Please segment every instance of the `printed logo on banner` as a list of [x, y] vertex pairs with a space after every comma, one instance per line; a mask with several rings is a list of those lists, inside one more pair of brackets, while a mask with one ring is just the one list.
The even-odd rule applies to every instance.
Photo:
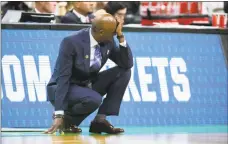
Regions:
[[[150, 91], [148, 85], [153, 84], [153, 75], [146, 73], [145, 69], [148, 68], [152, 69], [157, 72], [158, 77], [159, 81], [160, 91], [162, 101], [167, 102], [169, 101], [169, 95], [167, 81], [167, 77], [171, 77], [175, 84], [171, 88], [175, 97], [177, 101], [188, 101], [191, 96], [190, 89], [189, 80], [185, 73], [187, 72], [187, 68], [186, 63], [183, 58], [171, 58], [169, 61], [168, 58], [158, 58], [142, 57], [138, 57], [134, 59], [135, 63], [134, 68], [132, 68], [132, 76], [127, 90], [124, 96], [123, 101], [127, 102], [131, 100], [130, 93], [131, 93], [133, 101], [138, 102], [150, 102], [156, 102], [158, 96], [156, 91]], [[26, 98], [25, 91], [25, 86], [27, 87], [28, 93], [28, 98], [30, 102], [37, 102], [35, 101], [44, 102], [47, 100], [46, 91], [46, 86], [52, 74], [51, 70], [51, 66], [49, 56], [38, 56], [38, 65], [36, 65], [35, 61], [33, 56], [29, 55], [23, 56], [22, 62], [18, 59], [16, 55], [6, 55], [2, 57], [2, 68], [5, 87], [5, 96], [12, 102], [21, 102]], [[116, 64], [109, 60], [102, 70], [112, 67]], [[139, 82], [139, 87], [137, 87], [134, 78], [136, 76], [135, 67], [137, 67], [138, 75], [137, 75]], [[170, 74], [171, 75], [167, 76], [166, 68], [170, 70]], [[22, 72], [24, 72], [25, 79], [23, 79]]]

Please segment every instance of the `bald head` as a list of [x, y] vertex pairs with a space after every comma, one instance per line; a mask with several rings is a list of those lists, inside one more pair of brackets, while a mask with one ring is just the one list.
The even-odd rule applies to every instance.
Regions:
[[114, 31], [116, 28], [117, 23], [116, 20], [111, 14], [106, 13], [101, 15], [96, 16], [92, 23], [92, 27], [95, 27], [99, 29], [106, 29], [114, 32]]
[[92, 22], [92, 26], [93, 36], [97, 37], [97, 40], [100, 41], [104, 41], [113, 39], [114, 34], [115, 36], [115, 31], [117, 26], [117, 22], [115, 18], [110, 14], [106, 13], [99, 15], [96, 16]]

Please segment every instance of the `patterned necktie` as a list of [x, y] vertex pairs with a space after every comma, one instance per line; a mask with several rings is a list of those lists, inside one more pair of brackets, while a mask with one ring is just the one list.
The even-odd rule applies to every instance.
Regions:
[[95, 49], [94, 58], [94, 62], [92, 66], [90, 67], [90, 71], [93, 72], [98, 71], [100, 69], [101, 65], [101, 60], [102, 58], [100, 49], [100, 45], [98, 45], [100, 44], [96, 45]]
[[89, 13], [91, 14], [88, 14], [89, 23], [93, 22], [91, 21], [96, 17], [92, 14], [94, 13]]

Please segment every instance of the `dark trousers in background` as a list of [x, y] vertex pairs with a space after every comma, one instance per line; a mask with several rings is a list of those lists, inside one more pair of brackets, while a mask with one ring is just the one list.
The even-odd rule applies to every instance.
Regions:
[[[124, 69], [117, 66], [104, 71], [99, 73], [97, 78], [94, 83], [93, 81], [92, 89], [86, 87], [82, 87], [77, 85], [72, 84], [69, 89], [68, 96], [68, 109], [65, 113], [65, 120], [72, 124], [79, 126], [82, 121], [99, 107], [98, 114], [104, 114], [108, 116], [111, 115], [118, 115], [120, 107], [123, 97], [131, 76], [131, 70], [129, 69]], [[102, 97], [106, 94], [106, 98], [102, 101]]]

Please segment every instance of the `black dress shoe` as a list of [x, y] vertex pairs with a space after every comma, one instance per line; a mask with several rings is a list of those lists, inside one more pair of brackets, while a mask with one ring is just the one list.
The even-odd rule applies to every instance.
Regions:
[[123, 133], [124, 131], [124, 129], [118, 128], [114, 128], [114, 126], [112, 126], [107, 120], [99, 121], [94, 121], [96, 120], [92, 121], [90, 127], [89, 132], [93, 133], [97, 133], [101, 134], [103, 132], [110, 134], [116, 134]]
[[81, 128], [77, 127], [73, 125], [71, 125], [71, 126], [67, 128], [64, 128], [61, 130], [65, 133], [81, 133], [82, 132]]

